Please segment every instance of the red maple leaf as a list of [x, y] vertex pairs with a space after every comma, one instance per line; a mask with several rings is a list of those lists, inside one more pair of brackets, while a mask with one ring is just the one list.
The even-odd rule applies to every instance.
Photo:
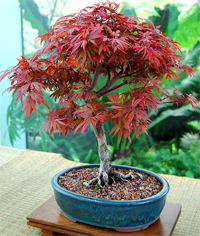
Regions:
[[[48, 104], [43, 95], [43, 90], [48, 91], [50, 97], [53, 97], [58, 104], [58, 108], [49, 112], [42, 129], [49, 130], [49, 135], [57, 131], [65, 135], [69, 132], [85, 131], [90, 123], [95, 127], [109, 120], [115, 125], [111, 131], [114, 135], [118, 134], [120, 141], [123, 135], [130, 140], [130, 133], [135, 131], [136, 137], [142, 132], [147, 133], [147, 128], [150, 121], [147, 113], [152, 109], [157, 110], [158, 105], [165, 102], [191, 104], [194, 109], [198, 102], [191, 94], [185, 96], [175, 88], [173, 96], [165, 88], [161, 88], [158, 84], [162, 84], [162, 75], [167, 79], [179, 79], [178, 72], [194, 75], [194, 69], [182, 63], [178, 43], [163, 34], [155, 27], [151, 21], [118, 13], [119, 5], [107, 1], [83, 9], [78, 13], [60, 17], [47, 33], [40, 35], [37, 39], [42, 43], [46, 40], [41, 49], [37, 51], [33, 57], [29, 59], [21, 56], [17, 65], [1, 73], [0, 80], [8, 76], [11, 82], [8, 91], [13, 91], [21, 102], [28, 118], [33, 111], [37, 114], [37, 105], [43, 104], [48, 107]], [[127, 84], [127, 92], [114, 94], [114, 91]], [[103, 86], [99, 88], [98, 83], [100, 79], [104, 81]], [[107, 96], [108, 101], [104, 102], [103, 96]], [[157, 95], [153, 94], [156, 89]]]

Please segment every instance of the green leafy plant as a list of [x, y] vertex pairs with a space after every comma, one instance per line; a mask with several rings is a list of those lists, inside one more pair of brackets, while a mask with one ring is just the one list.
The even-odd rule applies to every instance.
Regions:
[[[197, 166], [199, 171], [199, 176], [200, 174], [200, 141], [200, 133], [198, 130], [198, 133], [185, 133], [180, 139], [180, 146], [185, 150], [189, 152], [195, 159], [194, 164], [195, 162]], [[194, 124], [194, 128], [195, 127], [200, 130], [200, 126], [197, 121], [195, 124], [194, 122], [190, 122], [190, 124]]]
[[[199, 109], [198, 107], [196, 115], [192, 110], [190, 106], [181, 107], [177, 108], [174, 104], [166, 104], [159, 106], [159, 113], [157, 114], [152, 110], [150, 116], [153, 121], [149, 126], [149, 128], [154, 135], [157, 140], [163, 139], [168, 140], [171, 138], [176, 136], [176, 140], [177, 144], [180, 137], [184, 132], [188, 132], [190, 129], [187, 124], [190, 120], [194, 120], [198, 118]], [[196, 69], [195, 78], [188, 77], [183, 74], [179, 75], [181, 81], [175, 80], [165, 80], [163, 77], [163, 86], [168, 88], [168, 91], [172, 92], [173, 87], [177, 87], [181, 91], [189, 93], [195, 94], [198, 99], [200, 99], [199, 94], [200, 81], [199, 70], [199, 64], [200, 60], [199, 55], [200, 50], [198, 36], [189, 26], [186, 30], [191, 30], [186, 36], [188, 41], [193, 36], [193, 42], [195, 43], [188, 53], [188, 48], [182, 48], [184, 52], [184, 57], [183, 61]], [[190, 25], [194, 25], [198, 22], [199, 25], [200, 21], [199, 17], [193, 17], [193, 13], [199, 11], [198, 7], [192, 6], [185, 14], [181, 19], [181, 20], [178, 24], [177, 21], [172, 22], [170, 26], [174, 29], [173, 33], [176, 35], [177, 31], [182, 38], [182, 32], [179, 31], [179, 25], [181, 25], [185, 18], [186, 15], [190, 20]], [[165, 17], [161, 17], [171, 13], [169, 12], [172, 8], [167, 5], [164, 10], [158, 9], [156, 11], [160, 12], [159, 17], [152, 17], [152, 20], [158, 24], [164, 21]], [[166, 33], [167, 24], [164, 29], [162, 27], [163, 32]], [[173, 14], [176, 14], [176, 10]], [[187, 46], [184, 43], [183, 46]]]
[[155, 161], [153, 165], [150, 169], [153, 171], [157, 172], [161, 172], [167, 174], [171, 174], [190, 177], [198, 177], [199, 169], [197, 165], [196, 159], [188, 152], [185, 152], [181, 149], [177, 150], [177, 154], [171, 154], [171, 151], [168, 149], [162, 149], [158, 150], [155, 150], [146, 154], [147, 160], [149, 156], [152, 158], [152, 155], [155, 159]]
[[180, 143], [182, 147], [186, 149], [190, 149], [193, 146], [198, 145], [198, 147], [199, 147], [200, 135], [198, 133], [194, 134], [190, 133], [185, 133], [187, 134], [184, 134], [180, 140]]
[[48, 20], [47, 16], [42, 15], [39, 11], [38, 5], [32, 0], [27, 0], [29, 1], [23, 0], [18, 0], [20, 4], [20, 6], [24, 11], [24, 18], [30, 22], [33, 28], [38, 30], [39, 34], [43, 34], [44, 33], [50, 29]]
[[192, 48], [195, 43], [196, 43], [200, 36], [199, 28], [200, 20], [200, 8], [199, 1], [197, 1], [189, 10], [185, 12], [183, 16], [179, 22], [178, 27], [175, 33], [175, 40], [179, 42], [182, 46], [183, 47], [187, 49], [187, 50]]
[[[151, 147], [146, 153], [139, 151], [138, 152], [136, 157], [132, 155], [129, 155], [129, 157], [125, 158], [118, 159], [112, 162], [114, 164], [134, 166], [141, 168], [147, 169], [154, 172], [159, 173], [174, 175], [181, 176], [185, 176], [193, 178], [195, 178], [199, 177], [200, 171], [199, 165], [199, 161], [190, 151], [181, 149], [176, 149], [176, 151], [174, 152], [167, 148], [159, 148], [159, 149]], [[176, 147], [174, 144], [174, 148]]]
[[[9, 106], [8, 105], [7, 113], [6, 122], [8, 126], [8, 130], [7, 131], [9, 135], [9, 139], [12, 145], [13, 145], [17, 138], [20, 138], [20, 132], [24, 132], [22, 130], [23, 124], [23, 120], [22, 113], [21, 104], [16, 102], [15, 98], [13, 98]], [[24, 116], [25, 118], [25, 115]]]
[[174, 34], [178, 26], [178, 17], [180, 13], [177, 7], [173, 5], [167, 4], [163, 10], [157, 7], [155, 7], [155, 11], [157, 12], [157, 16], [152, 16], [149, 18], [155, 25], [159, 25], [161, 26], [160, 30], [169, 37], [172, 38], [174, 38]]

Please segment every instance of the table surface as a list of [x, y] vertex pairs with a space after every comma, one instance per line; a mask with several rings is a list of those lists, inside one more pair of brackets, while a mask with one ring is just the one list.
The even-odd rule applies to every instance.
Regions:
[[[49, 199], [53, 194], [53, 190], [51, 186], [51, 180], [54, 175], [60, 171], [67, 168], [79, 165], [80, 163], [67, 160], [60, 154], [41, 152], [29, 150], [25, 150], [0, 146], [0, 203], [0, 235], [5, 236], [20, 236], [24, 235], [31, 236], [42, 235], [40, 229], [33, 227], [27, 225], [26, 217], [38, 207]], [[200, 180], [184, 177], [179, 177], [171, 175], [160, 174], [169, 182], [170, 190], [167, 196], [167, 202], [182, 205], [181, 213], [172, 235], [175, 236], [200, 236]]]

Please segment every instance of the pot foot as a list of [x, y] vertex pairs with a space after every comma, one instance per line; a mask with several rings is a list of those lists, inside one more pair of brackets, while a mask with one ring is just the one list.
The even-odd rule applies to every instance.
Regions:
[[77, 221], [69, 217], [61, 210], [64, 216], [69, 220], [75, 223], [77, 222]]
[[120, 232], [128, 233], [129, 232], [134, 232], [144, 230], [150, 226], [148, 225], [152, 225], [150, 224], [140, 227], [125, 228], [113, 228], [115, 231]]

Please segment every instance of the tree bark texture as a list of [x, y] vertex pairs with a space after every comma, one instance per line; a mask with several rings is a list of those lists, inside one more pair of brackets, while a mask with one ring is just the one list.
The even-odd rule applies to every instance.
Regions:
[[98, 153], [100, 158], [100, 163], [99, 176], [98, 176], [101, 181], [101, 186], [103, 180], [103, 184], [107, 186], [108, 184], [109, 172], [110, 174], [111, 169], [111, 165], [109, 159], [109, 151], [107, 145], [106, 135], [103, 126], [103, 124], [97, 124], [95, 132], [96, 136], [98, 149]]

